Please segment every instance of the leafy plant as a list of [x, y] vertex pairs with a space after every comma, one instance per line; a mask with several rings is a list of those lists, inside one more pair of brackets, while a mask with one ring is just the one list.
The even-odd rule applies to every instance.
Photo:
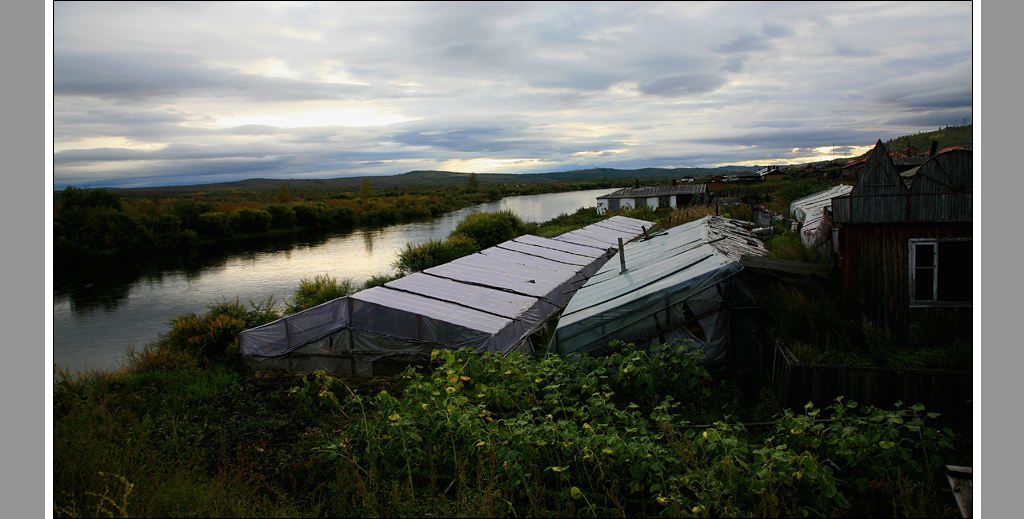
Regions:
[[317, 275], [313, 279], [306, 278], [302, 279], [299, 286], [294, 293], [294, 298], [287, 306], [287, 313], [295, 313], [350, 294], [357, 290], [351, 279], [345, 279], [339, 282], [336, 278], [331, 278], [327, 274]]

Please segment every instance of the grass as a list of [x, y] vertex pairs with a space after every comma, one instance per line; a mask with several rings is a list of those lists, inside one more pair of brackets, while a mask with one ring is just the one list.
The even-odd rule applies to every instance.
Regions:
[[[393, 377], [355, 378], [258, 370], [241, 361], [229, 330], [241, 323], [249, 327], [279, 315], [273, 300], [243, 308], [238, 302], [213, 305], [208, 313], [178, 320], [165, 338], [128, 353], [127, 366], [114, 372], [71, 373], [56, 369], [53, 387], [54, 517], [511, 516], [648, 516], [655, 515], [784, 516], [793, 515], [958, 517], [943, 481], [930, 466], [951, 458], [927, 459], [916, 446], [928, 434], [931, 455], [946, 455], [950, 442], [964, 449], [964, 437], [926, 420], [925, 413], [833, 407], [828, 413], [850, 412], [850, 422], [838, 425], [814, 423], [820, 409], [779, 410], [767, 388], [721, 373], [708, 373], [679, 355], [656, 359], [627, 348], [608, 358], [567, 362], [557, 359], [498, 358], [443, 351], [433, 364]], [[884, 345], [886, 333], [839, 319], [822, 294], [779, 291], [775, 333], [799, 344], [827, 344], [853, 351], [858, 333]], [[323, 275], [298, 288], [308, 305], [352, 287]], [[536, 227], [538, 233], [581, 227], [599, 219], [595, 212], [581, 210]], [[643, 215], [671, 226], [703, 217], [700, 207]], [[804, 338], [798, 328], [813, 310], [825, 322]], [[935, 340], [920, 332], [920, 344]]]

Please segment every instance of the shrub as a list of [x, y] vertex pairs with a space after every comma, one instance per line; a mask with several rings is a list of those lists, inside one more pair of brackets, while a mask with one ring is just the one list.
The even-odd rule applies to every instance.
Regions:
[[471, 214], [457, 224], [451, 235], [463, 235], [473, 240], [476, 244], [478, 250], [488, 248], [517, 237], [525, 233], [525, 224], [516, 214], [509, 210], [504, 210], [495, 212]]
[[432, 240], [418, 245], [406, 244], [393, 266], [403, 275], [424, 270], [428, 268], [446, 263], [477, 251], [477, 243], [472, 239], [464, 235], [457, 234], [449, 236], [446, 240]]
[[228, 221], [229, 227], [232, 231], [245, 234], [250, 233], [260, 233], [265, 232], [271, 227], [272, 217], [269, 211], [244, 208], [233, 212], [229, 216]]
[[266, 206], [265, 211], [271, 215], [271, 227], [278, 229], [289, 229], [293, 227], [297, 224], [297, 217], [295, 212], [290, 206], [276, 205]]
[[209, 212], [200, 214], [196, 222], [196, 229], [201, 235], [212, 238], [220, 238], [230, 235], [230, 229], [227, 215], [219, 212]]
[[330, 217], [332, 226], [337, 229], [344, 229], [349, 228], [355, 225], [357, 221], [357, 215], [353, 209], [346, 207], [336, 207], [331, 210]]
[[391, 274], [382, 274], [373, 276], [363, 283], [363, 290], [386, 284], [386, 283], [403, 277], [402, 273], [395, 273]]
[[303, 204], [295, 205], [293, 209], [296, 215], [298, 225], [305, 227], [319, 228], [330, 225], [330, 215], [329, 210], [326, 204], [322, 202], [307, 202]]
[[287, 307], [288, 313], [295, 313], [350, 294], [356, 290], [351, 280], [345, 279], [339, 283], [337, 279], [324, 274], [316, 276], [312, 279], [302, 279], [299, 286], [295, 291], [293, 300]]
[[221, 358], [231, 345], [237, 342], [237, 334], [246, 329], [245, 310], [237, 301], [232, 303], [222, 303], [211, 305], [208, 311], [202, 316], [190, 312], [172, 319], [170, 323], [171, 329], [167, 334], [165, 343], [172, 351], [183, 353], [189, 357], [203, 362]]
[[276, 303], [271, 296], [259, 303], [250, 303], [253, 309], [249, 310], [237, 300], [220, 302], [208, 306], [207, 312], [201, 316], [191, 312], [177, 317], [170, 321], [170, 331], [154, 344], [147, 347], [140, 352], [129, 349], [129, 360], [131, 364], [150, 367], [175, 364], [186, 365], [190, 364], [189, 360], [204, 363], [208, 361], [221, 359], [233, 347], [237, 348], [237, 336], [242, 331], [271, 321], [280, 317]]

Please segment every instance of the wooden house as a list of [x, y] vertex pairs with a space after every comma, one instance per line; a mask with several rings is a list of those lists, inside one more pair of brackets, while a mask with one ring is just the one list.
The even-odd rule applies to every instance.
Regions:
[[972, 310], [973, 289], [972, 194], [973, 164], [971, 150], [954, 150], [933, 155], [917, 167], [902, 172], [879, 140], [864, 166], [859, 178], [849, 195], [832, 198], [833, 225], [838, 229], [838, 246], [843, 303], [846, 308], [859, 311], [875, 325], [888, 327], [896, 333], [905, 332], [910, 324], [916, 322], [932, 331], [940, 330], [970, 336], [973, 323]]

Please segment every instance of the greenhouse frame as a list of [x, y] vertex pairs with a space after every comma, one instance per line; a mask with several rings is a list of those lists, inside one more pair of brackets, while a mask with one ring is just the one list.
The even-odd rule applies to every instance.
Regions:
[[321, 369], [339, 374], [374, 375], [429, 360], [431, 350], [469, 348], [479, 353], [494, 352], [505, 355], [513, 351], [533, 353], [532, 336], [561, 311], [579, 287], [615, 254], [620, 240], [628, 242], [646, 233], [653, 223], [623, 216], [617, 216], [553, 238], [525, 235], [484, 250], [312, 308], [242, 332], [239, 337], [240, 352], [259, 368], [280, 368], [292, 371], [307, 372]]
[[742, 255], [764, 256], [768, 253], [762, 242], [748, 229], [749, 223], [717, 216], [708, 217], [655, 233], [624, 246], [622, 261], [609, 261], [576, 293], [563, 312], [549, 344], [548, 354], [566, 356], [577, 353], [600, 355], [613, 351], [612, 341], [619, 340], [645, 349], [681, 340], [691, 340], [691, 350], [703, 350], [707, 365], [714, 367], [735, 363], [739, 356], [755, 356], [746, 363], [756, 362], [756, 338], [748, 336], [757, 332], [756, 316], [760, 309], [755, 297], [737, 275], [744, 269], [739, 260]]

